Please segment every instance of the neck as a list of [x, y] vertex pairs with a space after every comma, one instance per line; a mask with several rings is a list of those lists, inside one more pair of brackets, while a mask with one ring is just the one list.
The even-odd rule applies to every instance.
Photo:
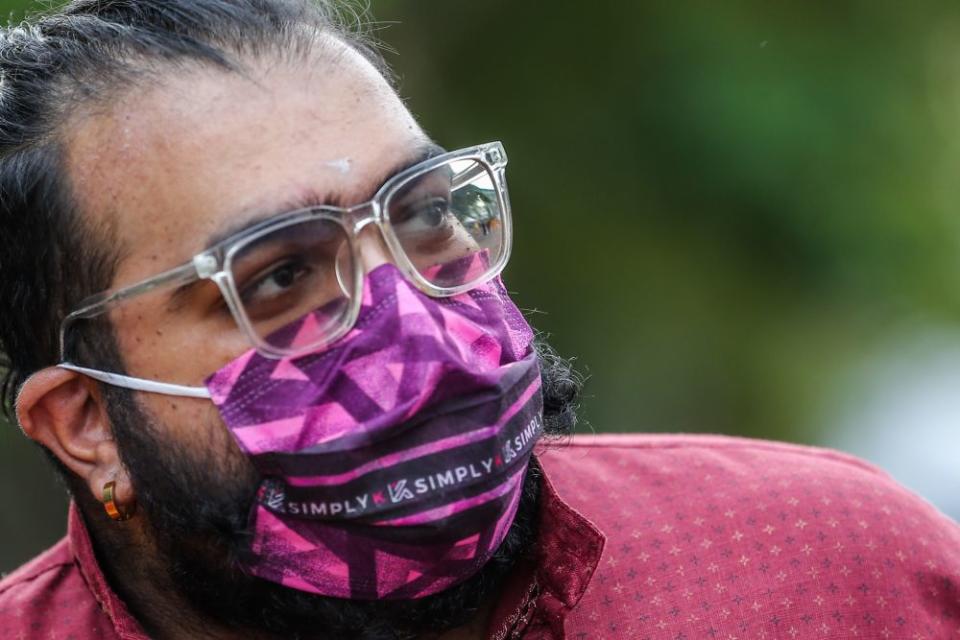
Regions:
[[212, 623], [201, 615], [182, 595], [170, 576], [170, 568], [159, 560], [159, 554], [146, 533], [141, 519], [137, 517], [123, 523], [116, 523], [108, 520], [96, 511], [98, 504], [80, 505], [98, 564], [110, 588], [121, 600], [149, 637], [161, 640], [190, 637], [200, 640], [232, 640], [242, 638], [257, 640], [273, 640], [269, 635], [237, 632]]
[[166, 568], [161, 566], [136, 517], [125, 523], [113, 523], [95, 511], [96, 505], [91, 508], [81, 508], [99, 568], [111, 590], [116, 594], [150, 637], [162, 640], [169, 638], [227, 639], [232, 636], [203, 622], [174, 586]]

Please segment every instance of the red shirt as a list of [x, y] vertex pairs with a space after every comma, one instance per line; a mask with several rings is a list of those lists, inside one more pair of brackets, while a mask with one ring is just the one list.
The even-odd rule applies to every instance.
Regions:
[[[599, 435], [573, 438], [568, 444], [542, 446], [537, 453], [546, 473], [542, 492], [541, 537], [536, 561], [522, 564], [515, 579], [504, 589], [488, 633], [489, 640], [528, 639], [738, 640], [884, 638], [938, 640], [960, 637], [960, 526], [871, 466], [835, 451], [719, 436]], [[79, 514], [71, 508], [66, 539], [0, 582], [0, 639], [144, 639], [144, 632], [104, 581]]]

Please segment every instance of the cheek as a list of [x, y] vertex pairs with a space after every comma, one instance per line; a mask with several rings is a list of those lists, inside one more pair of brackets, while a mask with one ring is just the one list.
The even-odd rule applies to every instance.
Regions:
[[253, 347], [246, 336], [241, 332], [229, 312], [209, 313], [201, 316], [184, 311], [170, 312], [144, 302], [135, 301], [115, 311], [111, 318], [128, 375], [159, 381], [190, 386], [201, 386], [207, 377]]
[[215, 406], [207, 400], [199, 399], [166, 397], [158, 394], [142, 394], [141, 401], [151, 416], [160, 424], [164, 425], [170, 439], [185, 450], [191, 452], [191, 457], [196, 460], [203, 460], [218, 472], [234, 475], [242, 468], [252, 466], [240, 449], [235, 439], [223, 422]]

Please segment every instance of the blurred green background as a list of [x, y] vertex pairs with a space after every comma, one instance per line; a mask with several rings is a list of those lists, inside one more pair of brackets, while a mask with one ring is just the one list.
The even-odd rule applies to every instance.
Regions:
[[[955, 518], [960, 517], [960, 217], [960, 6], [957, 2], [638, 2], [374, 0], [375, 35], [396, 52], [387, 54], [411, 108], [435, 139], [449, 148], [502, 139], [510, 157], [509, 177], [517, 230], [514, 258], [504, 279], [536, 326], [589, 375], [582, 431], [710, 431], [841, 447], [877, 461]], [[0, 431], [0, 570], [9, 570], [62, 535], [65, 500], [38, 452], [12, 426]], [[0, 2], [0, 10], [20, 15], [27, 2]]]

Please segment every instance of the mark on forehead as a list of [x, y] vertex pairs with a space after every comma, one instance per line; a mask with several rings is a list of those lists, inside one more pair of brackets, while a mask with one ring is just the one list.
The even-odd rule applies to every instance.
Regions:
[[342, 174], [348, 173], [352, 167], [352, 161], [350, 157], [346, 157], [332, 160], [323, 163], [326, 167], [330, 168]]

